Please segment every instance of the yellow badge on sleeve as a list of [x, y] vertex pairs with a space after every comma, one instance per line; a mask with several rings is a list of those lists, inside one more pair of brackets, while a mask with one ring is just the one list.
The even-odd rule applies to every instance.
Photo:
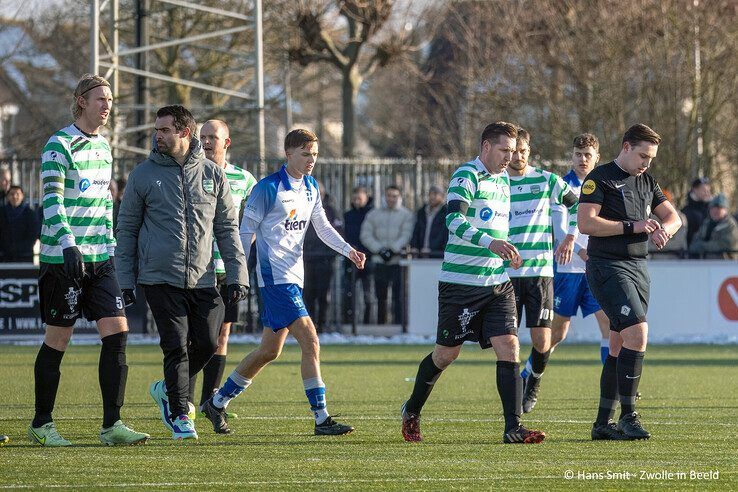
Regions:
[[596, 185], [594, 181], [590, 179], [590, 180], [585, 181], [583, 185], [582, 184], [581, 192], [586, 195], [592, 194], [595, 190], [596, 189]]

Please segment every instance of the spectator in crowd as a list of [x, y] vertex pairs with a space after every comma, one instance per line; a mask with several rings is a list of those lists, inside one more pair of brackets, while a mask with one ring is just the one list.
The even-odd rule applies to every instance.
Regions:
[[689, 250], [691, 254], [706, 258], [719, 258], [738, 259], [738, 222], [728, 213], [729, 207], [727, 198], [721, 193], [714, 197], [709, 203], [709, 214], [708, 219], [704, 221], [690, 243]]
[[444, 250], [448, 239], [448, 230], [446, 224], [446, 213], [445, 196], [444, 191], [439, 187], [434, 185], [430, 187], [428, 195], [428, 202], [421, 207], [416, 213], [416, 217], [415, 224], [410, 244], [413, 251], [419, 253], [419, 257], [442, 258], [444, 254]]
[[[337, 253], [323, 242], [318, 236], [311, 222], [304, 239], [304, 259], [305, 279], [303, 297], [309, 315], [315, 321], [317, 332], [323, 332], [328, 323], [328, 296], [331, 283], [335, 273], [335, 258]], [[336, 213], [332, 197], [326, 194], [323, 185], [318, 182], [322, 203], [328, 220], [335, 229], [340, 232], [341, 222]]]
[[[368, 213], [373, 207], [373, 201], [364, 185], [353, 188], [350, 210], [346, 211], [343, 216], [344, 234], [344, 239], [359, 251], [370, 257], [371, 253], [361, 241], [360, 235], [362, 225]], [[372, 303], [371, 298], [371, 280], [373, 273], [372, 261], [366, 262], [363, 270], [355, 269], [353, 263], [347, 258], [344, 262], [344, 275], [348, 282], [360, 280], [364, 307], [362, 318], [365, 324], [369, 323]], [[354, 305], [352, 297], [355, 285], [351, 285], [344, 289], [344, 322], [352, 322], [354, 314]]]
[[[683, 225], [674, 235], [668, 243], [660, 250], [651, 242], [649, 242], [649, 254], [651, 254], [653, 259], [679, 259], [686, 258], [688, 252], [687, 235], [687, 230], [688, 220], [685, 214], [681, 211], [677, 211]], [[673, 195], [667, 189], [662, 188], [662, 192], [670, 203], [674, 204]], [[651, 214], [651, 219], [658, 220], [655, 214]]]
[[9, 168], [3, 165], [0, 169], [0, 207], [5, 206], [7, 198], [11, 183], [11, 174]]
[[24, 194], [21, 187], [13, 185], [9, 187], [6, 197], [7, 203], [0, 208], [0, 262], [33, 262], [33, 246], [39, 236], [39, 231], [36, 214], [24, 200]]
[[681, 210], [687, 218], [687, 242], [691, 245], [693, 237], [698, 230], [708, 214], [708, 205], [712, 197], [709, 179], [702, 177], [693, 180], [687, 200], [687, 205]]
[[372, 259], [376, 262], [375, 269], [375, 288], [378, 305], [378, 324], [387, 324], [387, 310], [388, 288], [392, 289], [392, 312], [391, 323], [398, 324], [403, 323], [403, 307], [401, 301], [401, 268], [399, 264], [399, 254], [408, 246], [412, 235], [414, 218], [412, 212], [402, 205], [401, 190], [396, 185], [390, 185], [385, 190], [386, 207], [372, 209], [367, 215], [362, 225], [360, 235], [361, 241], [369, 250], [374, 255]]

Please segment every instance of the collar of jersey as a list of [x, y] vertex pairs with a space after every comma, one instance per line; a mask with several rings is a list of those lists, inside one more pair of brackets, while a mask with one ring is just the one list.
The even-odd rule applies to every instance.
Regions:
[[581, 183], [578, 177], [573, 169], [565, 176], [565, 180], [576, 187], [580, 187]]
[[[289, 176], [286, 169], [286, 164], [283, 164], [279, 172], [281, 182], [285, 190], [291, 191], [293, 189], [289, 179]], [[307, 175], [303, 175], [303, 180], [306, 187], [309, 188], [311, 185]]]

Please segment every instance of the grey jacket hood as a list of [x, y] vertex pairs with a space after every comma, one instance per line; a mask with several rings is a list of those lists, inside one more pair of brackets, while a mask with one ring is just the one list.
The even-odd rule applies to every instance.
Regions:
[[154, 145], [148, 159], [142, 162], [130, 173], [118, 214], [117, 229], [116, 267], [121, 288], [132, 288], [137, 284], [149, 285], [166, 284], [186, 289], [212, 287], [216, 284], [212, 254], [214, 237], [226, 267], [226, 283], [248, 285], [246, 262], [238, 232], [238, 212], [234, 207], [224, 170], [206, 158], [199, 141], [193, 138], [190, 145], [190, 151], [184, 164], [180, 166], [171, 156], [161, 153]]

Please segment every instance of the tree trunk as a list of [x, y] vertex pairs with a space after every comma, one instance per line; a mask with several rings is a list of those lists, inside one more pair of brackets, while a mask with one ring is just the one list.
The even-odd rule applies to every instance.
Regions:
[[342, 142], [342, 157], [353, 157], [355, 150], [355, 137], [356, 117], [355, 113], [359, 90], [362, 80], [357, 63], [343, 71], [342, 78], [342, 121], [343, 125]]

